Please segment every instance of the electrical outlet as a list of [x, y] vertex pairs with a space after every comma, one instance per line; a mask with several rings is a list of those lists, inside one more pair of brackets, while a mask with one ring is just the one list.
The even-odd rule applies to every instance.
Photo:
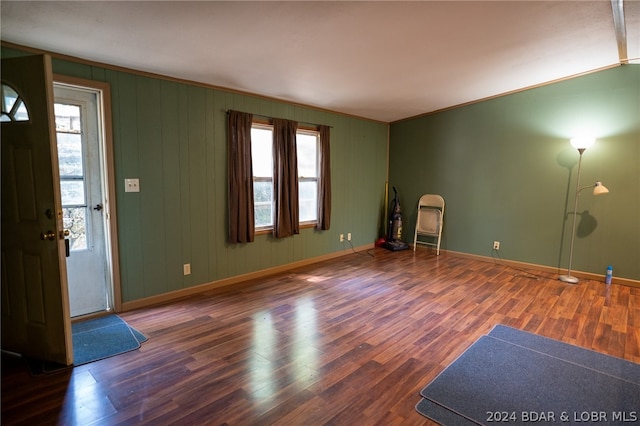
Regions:
[[183, 267], [183, 274], [186, 276], [191, 274], [191, 268], [190, 264], [184, 264]]
[[340, 242], [344, 242], [344, 234], [340, 234], [339, 239]]
[[352, 235], [353, 234], [349, 233], [347, 235], [347, 240], [350, 241], [351, 241], [352, 237]]
[[493, 250], [499, 250], [500, 248], [500, 242], [498, 241], [494, 241], [493, 244]]

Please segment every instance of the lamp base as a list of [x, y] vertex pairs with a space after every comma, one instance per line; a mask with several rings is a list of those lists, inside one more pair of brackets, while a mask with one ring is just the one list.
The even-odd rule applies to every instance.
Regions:
[[559, 280], [564, 282], [569, 283], [575, 284], [579, 282], [579, 279], [576, 277], [569, 275], [560, 275], [558, 278]]

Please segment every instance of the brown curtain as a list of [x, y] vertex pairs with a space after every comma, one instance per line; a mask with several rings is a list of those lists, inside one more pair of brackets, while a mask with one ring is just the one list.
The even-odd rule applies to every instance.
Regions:
[[254, 216], [252, 160], [251, 153], [251, 140], [252, 114], [233, 111], [228, 111], [228, 187], [229, 221], [229, 242], [234, 243], [244, 243], [254, 241], [254, 233], [255, 229]]
[[274, 182], [274, 194], [275, 204], [273, 236], [277, 238], [281, 238], [299, 234], [298, 176], [297, 167], [297, 157], [296, 140], [297, 122], [283, 119], [273, 119], [273, 140]]
[[331, 180], [330, 157], [330, 127], [322, 125], [318, 127], [320, 138], [320, 175], [318, 185], [318, 218], [317, 229], [322, 230], [330, 230], [331, 208]]

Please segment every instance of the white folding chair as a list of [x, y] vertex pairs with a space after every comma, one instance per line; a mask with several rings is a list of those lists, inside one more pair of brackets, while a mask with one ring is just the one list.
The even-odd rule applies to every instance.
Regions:
[[[413, 250], [415, 251], [417, 244], [427, 245], [436, 247], [436, 255], [439, 255], [441, 240], [445, 202], [442, 196], [434, 194], [423, 194], [419, 200], [414, 237], [414, 245]], [[423, 240], [419, 240], [419, 237], [423, 237]]]

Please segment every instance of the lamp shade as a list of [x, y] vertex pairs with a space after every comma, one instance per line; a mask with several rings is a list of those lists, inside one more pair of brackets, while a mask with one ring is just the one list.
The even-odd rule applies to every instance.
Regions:
[[597, 181], [594, 186], [593, 193], [595, 195], [599, 195], [608, 193], [610, 191], [599, 181]]
[[590, 147], [594, 144], [595, 140], [594, 138], [582, 136], [580, 137], [572, 138], [570, 141], [571, 145], [576, 149], [580, 150], [584, 150]]

